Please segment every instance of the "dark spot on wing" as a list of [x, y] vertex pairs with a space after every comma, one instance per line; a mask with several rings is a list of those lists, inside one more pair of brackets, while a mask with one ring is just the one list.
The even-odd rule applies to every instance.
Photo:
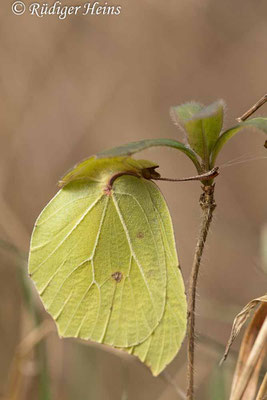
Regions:
[[138, 231], [137, 238], [141, 239], [144, 238], [144, 233], [140, 231], [139, 233]]
[[116, 272], [112, 274], [111, 277], [118, 283], [122, 280], [123, 274], [120, 272]]
[[150, 269], [147, 273], [147, 277], [150, 278], [151, 278], [155, 275], [155, 271], [152, 269]]

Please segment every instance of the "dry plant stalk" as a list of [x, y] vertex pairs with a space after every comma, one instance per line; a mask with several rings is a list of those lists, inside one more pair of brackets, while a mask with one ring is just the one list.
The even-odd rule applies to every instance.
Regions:
[[15, 400], [19, 399], [19, 395], [21, 390], [22, 380], [22, 366], [25, 361], [30, 353], [39, 342], [43, 340], [46, 336], [55, 330], [53, 325], [49, 320], [45, 320], [36, 328], [31, 331], [21, 342], [18, 346], [13, 359], [9, 373], [7, 393], [3, 400]]
[[259, 391], [257, 395], [256, 400], [263, 400], [267, 398], [267, 373], [266, 373], [261, 385]]
[[254, 299], [247, 304], [235, 318], [233, 324], [231, 332], [226, 348], [224, 355], [220, 363], [221, 364], [225, 361], [228, 355], [231, 346], [233, 342], [238, 335], [241, 329], [249, 317], [251, 311], [260, 303], [266, 303], [267, 301], [267, 295], [264, 295], [264, 296]]
[[[253, 371], [266, 345], [267, 337], [267, 318], [265, 321], [252, 349], [238, 381], [235, 388], [233, 394], [230, 399], [233, 400], [241, 400], [242, 398], [246, 399], [243, 396], [253, 373]], [[250, 400], [247, 398], [246, 396], [247, 400]]]
[[[233, 379], [230, 400], [251, 400], [255, 398], [260, 370], [266, 353], [267, 333], [267, 302], [263, 302], [255, 314], [245, 333], [241, 346], [235, 372]], [[239, 325], [239, 330], [240, 330], [251, 309], [247, 305], [238, 316], [243, 316], [243, 320], [241, 325]], [[246, 317], [244, 317], [244, 310], [246, 310]], [[252, 301], [248, 304], [251, 306]]]

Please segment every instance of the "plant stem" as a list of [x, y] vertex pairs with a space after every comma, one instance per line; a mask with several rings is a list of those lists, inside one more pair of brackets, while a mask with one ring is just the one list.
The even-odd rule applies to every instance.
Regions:
[[267, 102], [267, 94], [265, 94], [261, 99], [256, 102], [253, 106], [240, 117], [238, 118], [237, 119], [238, 122], [242, 122], [249, 118], [252, 114], [258, 110], [261, 106]]
[[[28, 277], [26, 271], [27, 266], [26, 265], [27, 261], [25, 253], [21, 251], [13, 244], [0, 239], [0, 249], [2, 248], [13, 254], [16, 258], [18, 269], [17, 268], [18, 279], [22, 292], [22, 298], [23, 298], [25, 307], [33, 319], [36, 329], [40, 326], [43, 320], [40, 311], [33, 298], [32, 292]], [[45, 341], [41, 341], [36, 344], [35, 350], [38, 368], [38, 392], [39, 394], [38, 399], [41, 400], [51, 400], [52, 398], [48, 365], [46, 345]], [[18, 385], [16, 380], [16, 388], [10, 387], [11, 392], [13, 389], [18, 390]], [[21, 374], [20, 369], [17, 373]], [[9, 398], [13, 398], [11, 394]]]
[[194, 362], [195, 340], [195, 317], [196, 295], [197, 283], [200, 265], [203, 252], [207, 236], [210, 226], [212, 220], [213, 212], [216, 206], [214, 199], [214, 190], [215, 184], [211, 185], [202, 186], [203, 192], [200, 197], [200, 204], [202, 211], [202, 216], [199, 234], [195, 252], [193, 264], [190, 277], [188, 295], [188, 361], [187, 372], [188, 376], [187, 393], [187, 400], [194, 400]]

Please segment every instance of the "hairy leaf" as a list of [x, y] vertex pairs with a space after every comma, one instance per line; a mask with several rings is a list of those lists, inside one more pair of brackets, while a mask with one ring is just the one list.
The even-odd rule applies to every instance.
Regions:
[[209, 155], [215, 144], [215, 143], [219, 136], [222, 129], [223, 124], [224, 110], [224, 102], [221, 100], [219, 100], [206, 107], [197, 114], [194, 118], [202, 121], [202, 125], [206, 140], [207, 148]]
[[170, 109], [170, 115], [172, 120], [174, 124], [182, 129], [186, 128], [185, 127], [186, 122], [192, 118], [196, 114], [201, 111], [204, 107], [205, 106], [201, 104], [196, 102], [190, 102], [177, 106], [172, 106]]
[[[133, 353], [139, 356], [141, 343], [149, 343], [147, 363], [156, 376], [177, 352], [184, 337], [186, 320], [186, 302], [183, 283], [177, 260], [173, 232], [169, 214], [165, 201], [156, 185], [143, 177], [154, 171], [156, 164], [143, 160], [135, 160], [124, 157], [104, 159], [91, 158], [80, 164], [62, 179], [64, 186], [44, 209], [37, 221], [32, 236], [29, 263], [29, 272], [37, 288], [46, 309], [56, 321], [59, 334], [64, 337], [79, 337], [122, 348], [134, 347]], [[162, 357], [157, 351], [161, 348]]]
[[259, 118], [261, 117], [257, 118], [250, 119], [235, 126], [222, 133], [220, 137], [217, 140], [212, 151], [211, 162], [211, 167], [215, 166], [215, 162], [220, 151], [224, 144], [228, 142], [235, 134], [239, 132], [244, 128], [249, 127], [249, 126], [254, 127], [266, 133], [267, 133], [267, 118]]
[[181, 142], [171, 139], [162, 139], [149, 139], [133, 142], [120, 146], [110, 149], [101, 152], [96, 155], [97, 158], [110, 157], [125, 156], [129, 156], [149, 148], [161, 146], [162, 147], [170, 147], [175, 149], [181, 151], [189, 157], [194, 164], [199, 173], [201, 168], [196, 155], [194, 152]]
[[171, 108], [171, 115], [174, 122], [185, 130], [187, 139], [190, 146], [201, 158], [206, 163], [206, 167], [209, 167], [209, 154], [219, 136], [222, 127], [223, 121], [224, 101], [219, 100], [206, 107], [205, 107], [198, 103], [189, 103], [179, 106]]

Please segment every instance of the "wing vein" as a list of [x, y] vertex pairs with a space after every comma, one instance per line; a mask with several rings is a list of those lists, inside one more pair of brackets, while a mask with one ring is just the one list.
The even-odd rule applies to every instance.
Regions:
[[100, 196], [99, 198], [95, 200], [95, 202], [90, 205], [82, 215], [71, 230], [69, 232], [63, 239], [56, 247], [47, 257], [42, 263], [37, 266], [37, 268], [31, 273], [33, 274], [38, 270], [39, 270], [41, 266], [43, 266], [48, 259], [58, 250], [67, 239], [75, 230], [86, 216], [98, 203], [102, 198], [104, 196]]
[[127, 238], [128, 243], [132, 254], [137, 264], [140, 271], [145, 284], [148, 291], [151, 302], [155, 312], [156, 317], [157, 315], [156, 309], [155, 307], [154, 300], [143, 270], [141, 265], [132, 247], [131, 241], [128, 230], [126, 226], [125, 222], [121, 213], [119, 206], [115, 197], [115, 194], [113, 194], [112, 198], [116, 209], [120, 219]]

